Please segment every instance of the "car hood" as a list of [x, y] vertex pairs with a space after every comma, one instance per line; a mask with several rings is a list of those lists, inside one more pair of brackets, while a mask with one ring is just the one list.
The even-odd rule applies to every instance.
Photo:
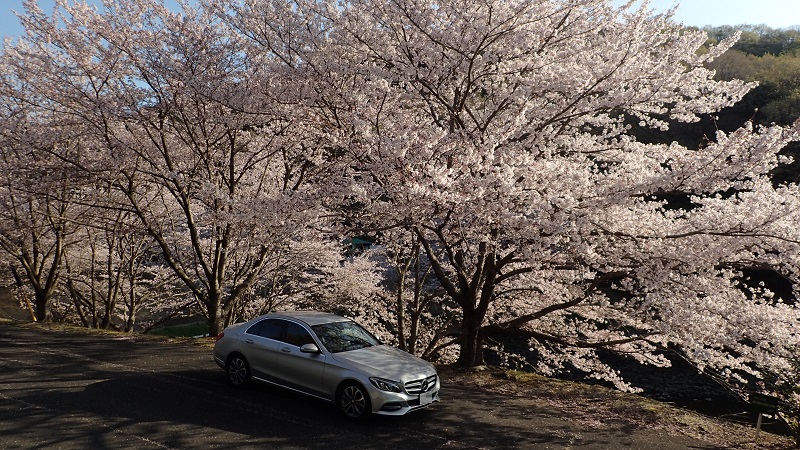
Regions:
[[380, 345], [333, 354], [334, 359], [344, 364], [351, 365], [370, 376], [375, 376], [404, 382], [423, 378], [435, 374], [435, 369], [430, 363], [403, 351], [387, 345]]

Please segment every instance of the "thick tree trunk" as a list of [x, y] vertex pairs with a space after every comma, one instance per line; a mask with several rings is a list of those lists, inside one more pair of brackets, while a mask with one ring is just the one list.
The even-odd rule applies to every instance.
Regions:
[[224, 327], [222, 318], [218, 315], [215, 317], [209, 317], [208, 322], [209, 332], [209, 336], [217, 336], [223, 331]]
[[[456, 271], [456, 280], [451, 279], [451, 275], [444, 267], [437, 253], [421, 229], [417, 228], [416, 233], [427, 255], [434, 273], [447, 294], [460, 306], [463, 314], [459, 342], [461, 347], [458, 362], [461, 367], [473, 367], [483, 365], [483, 336], [481, 328], [489, 307], [494, 298], [495, 287], [500, 269], [512, 259], [513, 251], [498, 261], [492, 246], [487, 242], [483, 242], [479, 245], [475, 266], [465, 262], [468, 256], [464, 251], [447, 244], [442, 228], [437, 229], [435, 233], [439, 241], [448, 249], [444, 252]], [[494, 229], [491, 236], [496, 239], [497, 233]]]
[[221, 305], [221, 301], [218, 293], [212, 291], [204, 302], [207, 308], [208, 320], [209, 336], [218, 336], [223, 330], [225, 326], [225, 314]]
[[484, 364], [483, 351], [483, 337], [481, 331], [481, 325], [483, 317], [475, 311], [466, 312], [462, 322], [460, 342], [461, 347], [458, 364], [463, 367], [476, 367]]
[[41, 322], [49, 322], [51, 318], [50, 313], [49, 296], [43, 291], [36, 291], [35, 294], [36, 318], [36, 321]]
[[220, 332], [222, 332], [224, 328], [223, 319], [221, 315], [218, 310], [213, 310], [209, 309], [208, 321], [209, 336], [218, 336]]

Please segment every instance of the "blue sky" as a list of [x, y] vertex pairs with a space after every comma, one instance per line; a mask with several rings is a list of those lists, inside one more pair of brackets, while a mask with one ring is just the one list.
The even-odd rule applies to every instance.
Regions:
[[[659, 12], [665, 11], [678, 3], [678, 9], [674, 17], [675, 20], [685, 25], [701, 27], [707, 25], [717, 26], [724, 25], [753, 24], [753, 25], [764, 24], [774, 28], [784, 28], [792, 26], [800, 26], [800, 0], [657, 0], [650, 0], [651, 7]], [[614, 0], [615, 5], [622, 5], [626, 0]]]
[[[774, 28], [782, 28], [792, 26], [800, 26], [800, 0], [681, 0], [651, 0], [651, 7], [657, 11], [661, 12], [680, 2], [675, 20], [686, 25], [694, 26], [715, 25], [759, 24], [765, 24]], [[0, 31], [3, 36], [17, 36], [22, 33], [17, 18], [10, 11], [15, 10], [21, 12], [23, 0], [0, 0]], [[41, 7], [46, 10], [52, 8], [53, 0], [38, 0]], [[622, 4], [626, 0], [613, 0], [616, 5]]]
[[[23, 33], [17, 17], [12, 11], [20, 13], [24, 12], [23, 4], [25, 0], [0, 0], [0, 33], [4, 36], [18, 36]], [[36, 0], [40, 7], [46, 12], [50, 12], [54, 4], [54, 0]], [[177, 10], [178, 8], [178, 2], [175, 0], [166, 0], [167, 5]], [[87, 0], [90, 3], [101, 5], [101, 0]]]

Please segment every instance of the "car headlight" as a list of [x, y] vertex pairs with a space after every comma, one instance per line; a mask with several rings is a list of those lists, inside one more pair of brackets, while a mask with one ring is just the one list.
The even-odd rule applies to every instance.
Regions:
[[372, 384], [377, 388], [383, 391], [394, 392], [398, 393], [402, 392], [402, 388], [398, 382], [386, 379], [374, 377], [368, 378]]

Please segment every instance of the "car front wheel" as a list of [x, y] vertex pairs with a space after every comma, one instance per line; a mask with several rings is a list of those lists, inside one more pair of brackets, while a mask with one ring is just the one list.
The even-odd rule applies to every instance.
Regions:
[[228, 359], [226, 365], [226, 372], [228, 380], [233, 387], [243, 387], [248, 383], [250, 376], [250, 371], [249, 366], [245, 358], [239, 354], [233, 354]]
[[370, 399], [365, 388], [357, 383], [350, 382], [343, 385], [339, 392], [337, 400], [337, 405], [339, 410], [348, 420], [359, 421], [369, 416], [371, 409]]

